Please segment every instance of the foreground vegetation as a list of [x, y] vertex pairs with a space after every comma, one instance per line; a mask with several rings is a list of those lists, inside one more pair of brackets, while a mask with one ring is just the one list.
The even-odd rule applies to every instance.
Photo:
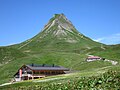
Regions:
[[119, 90], [120, 86], [120, 71], [115, 71], [113, 70], [111, 71], [112, 70], [108, 71], [107, 72], [100, 75], [87, 77], [80, 77], [66, 78], [62, 78], [58, 80], [55, 80], [43, 82], [27, 82], [17, 83], [12, 85], [0, 87], [0, 90]]

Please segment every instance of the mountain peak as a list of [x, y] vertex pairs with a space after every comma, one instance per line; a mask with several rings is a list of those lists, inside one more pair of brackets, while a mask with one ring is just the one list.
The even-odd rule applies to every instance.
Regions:
[[68, 23], [72, 25], [71, 21], [69, 21], [63, 13], [59, 14], [54, 14], [54, 15], [53, 19], [56, 20], [56, 19], [63, 23], [67, 22]]
[[61, 14], [56, 14], [53, 16], [54, 17], [50, 19], [47, 25], [46, 24], [43, 30], [44, 32], [48, 33], [53, 32], [53, 35], [59, 37], [59, 36], [63, 36], [67, 35], [67, 32], [71, 32], [72, 33], [77, 32], [78, 34], [78, 32], [75, 28], [71, 22], [72, 21], [69, 21], [63, 13]]
[[54, 14], [54, 17], [61, 17], [61, 16], [65, 17], [66, 16], [62, 13], [60, 14]]
[[62, 18], [60, 17], [64, 18], [65, 17], [66, 19], [66, 16], [62, 13], [60, 14], [53, 14], [55, 15], [52, 17], [58, 18]]
[[41, 51], [42, 49], [49, 50], [47, 49], [52, 50], [62, 50], [67, 49], [65, 50], [80, 48], [89, 48], [100, 44], [95, 44], [97, 43], [93, 41], [89, 38], [78, 32], [76, 28], [73, 25], [66, 17], [64, 14], [56, 14], [49, 20], [48, 24], [46, 24], [42, 31], [43, 32], [41, 32], [34, 37], [20, 44], [19, 45], [19, 49], [25, 49], [25, 52], [29, 52], [32, 48], [32, 50], [34, 49], [38, 50], [38, 47]]

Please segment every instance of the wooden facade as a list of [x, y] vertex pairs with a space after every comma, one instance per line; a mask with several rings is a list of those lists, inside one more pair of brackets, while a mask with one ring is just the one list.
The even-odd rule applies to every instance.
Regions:
[[59, 66], [51, 65], [53, 66], [41, 65], [36, 65], [30, 64], [32, 65], [23, 65], [14, 76], [15, 81], [27, 80], [41, 78], [48, 76], [57, 75], [61, 74], [65, 74], [65, 71], [69, 71], [69, 69]]

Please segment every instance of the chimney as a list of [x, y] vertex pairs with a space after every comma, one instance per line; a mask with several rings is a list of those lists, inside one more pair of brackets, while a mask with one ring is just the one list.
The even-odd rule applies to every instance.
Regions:
[[32, 68], [34, 66], [33, 62], [32, 64]]
[[55, 66], [53, 63], [53, 68]]
[[44, 67], [45, 65], [46, 64], [41, 65]]

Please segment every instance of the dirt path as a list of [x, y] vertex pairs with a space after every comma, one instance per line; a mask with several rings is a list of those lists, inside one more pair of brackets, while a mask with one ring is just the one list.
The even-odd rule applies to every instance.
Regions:
[[113, 64], [111, 65], [115, 65], [119, 63], [116, 61], [106, 59], [104, 60]]
[[5, 84], [1, 84], [0, 86], [3, 86], [13, 84], [11, 83], [3, 83]]

